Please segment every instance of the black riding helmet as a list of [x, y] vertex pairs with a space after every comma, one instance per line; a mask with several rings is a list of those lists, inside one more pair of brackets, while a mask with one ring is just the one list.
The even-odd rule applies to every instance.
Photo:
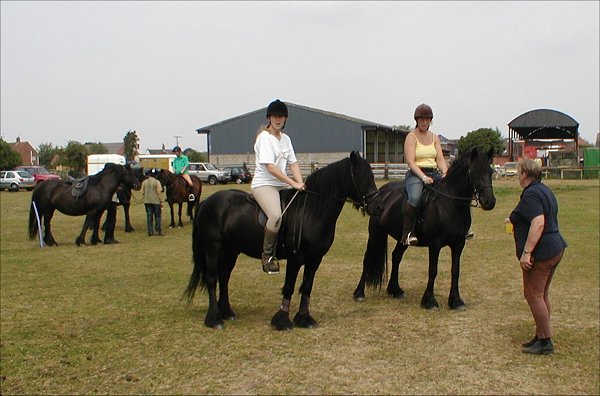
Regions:
[[182, 151], [180, 146], [175, 146], [172, 151], [173, 153], [177, 152], [181, 152]]
[[288, 110], [286, 104], [278, 99], [269, 104], [267, 111], [266, 117], [268, 118], [272, 115], [289, 117], [288, 116]]

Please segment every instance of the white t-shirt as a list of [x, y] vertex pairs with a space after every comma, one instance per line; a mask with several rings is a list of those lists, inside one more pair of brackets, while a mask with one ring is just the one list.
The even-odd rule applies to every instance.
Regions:
[[271, 174], [267, 169], [267, 164], [275, 164], [285, 175], [287, 165], [292, 164], [297, 162], [291, 140], [288, 135], [282, 132], [280, 141], [264, 129], [258, 136], [255, 143], [254, 148], [256, 160], [255, 164], [256, 166], [254, 175], [251, 186], [253, 188], [263, 186], [267, 186], [290, 187], [287, 183], [281, 181]]

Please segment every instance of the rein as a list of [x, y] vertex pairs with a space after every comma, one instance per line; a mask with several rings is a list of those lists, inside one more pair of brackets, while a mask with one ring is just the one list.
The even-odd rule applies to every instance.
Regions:
[[[470, 169], [468, 172], [470, 185], [472, 186], [474, 191], [471, 197], [465, 197], [457, 196], [445, 193], [438, 190], [437, 187], [439, 187], [439, 183], [434, 187], [429, 186], [431, 185], [424, 184], [424, 186], [435, 193], [446, 197], [447, 198], [462, 201], [469, 202], [471, 207], [479, 207], [479, 200], [480, 192], [487, 188], [492, 188], [492, 184], [487, 184], [478, 188], [472, 184], [471, 174]], [[470, 203], [474, 201], [474, 204]]]

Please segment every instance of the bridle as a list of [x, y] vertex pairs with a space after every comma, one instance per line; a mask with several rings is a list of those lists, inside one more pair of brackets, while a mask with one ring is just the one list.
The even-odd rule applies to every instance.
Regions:
[[380, 195], [379, 189], [372, 191], [363, 195], [361, 192], [355, 177], [353, 165], [351, 163], [350, 170], [351, 178], [354, 189], [357, 194], [360, 198], [360, 202], [357, 202], [351, 198], [347, 198], [346, 201], [352, 203], [359, 208], [365, 213], [368, 206], [376, 197]]
[[456, 196], [442, 192], [437, 189], [438, 184], [436, 187], [432, 187], [424, 183], [424, 186], [432, 191], [437, 194], [447, 197], [447, 198], [462, 201], [469, 202], [471, 207], [479, 207], [480, 201], [480, 194], [487, 188], [493, 188], [492, 184], [487, 184], [478, 187], [474, 185], [471, 175], [471, 171], [472, 170], [468, 169], [469, 180], [469, 184], [473, 187], [473, 194], [469, 197], [464, 197]]

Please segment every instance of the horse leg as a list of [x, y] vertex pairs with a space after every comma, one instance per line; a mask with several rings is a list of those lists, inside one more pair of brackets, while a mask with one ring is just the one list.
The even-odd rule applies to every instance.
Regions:
[[461, 311], [466, 309], [465, 305], [459, 294], [459, 286], [460, 264], [460, 260], [463, 248], [465, 243], [464, 239], [460, 239], [460, 242], [456, 245], [451, 247], [452, 265], [451, 271], [452, 275], [451, 285], [451, 289], [449, 294], [448, 305], [451, 309]]
[[317, 327], [317, 322], [310, 316], [309, 310], [310, 298], [314, 281], [314, 277], [322, 259], [322, 257], [313, 261], [305, 263], [304, 269], [303, 280], [299, 290], [301, 294], [301, 299], [299, 309], [294, 318], [294, 322], [295, 326], [305, 328], [312, 328]]
[[183, 228], [182, 215], [183, 201], [178, 204], [178, 226], [179, 228]]
[[[93, 224], [95, 230], [96, 228], [95, 224], [92, 223], [91, 216], [92, 215], [88, 214], [85, 219], [84, 222], [82, 229], [79, 235], [76, 239], [75, 243], [79, 246], [84, 245], [86, 244], [85, 239], [85, 238], [88, 228], [92, 227]], [[97, 216], [93, 216], [93, 222], [99, 224], [99, 222]]]
[[171, 202], [169, 202], [170, 212], [171, 217], [171, 221], [169, 227], [170, 228], [175, 228], [174, 215], [174, 204]]
[[390, 277], [387, 288], [387, 293], [395, 298], [402, 298], [406, 295], [403, 290], [399, 285], [399, 267], [404, 254], [408, 247], [404, 245], [401, 241], [397, 241], [396, 245], [392, 253], [392, 268]]
[[228, 293], [228, 286], [229, 280], [237, 259], [237, 254], [224, 252], [224, 256], [220, 264], [220, 269], [218, 277], [219, 285], [219, 291], [218, 308], [224, 320], [234, 320], [238, 318], [230, 305]]
[[441, 247], [436, 245], [431, 244], [429, 248], [429, 259], [428, 282], [427, 287], [421, 301], [421, 306], [427, 309], [438, 308], [439, 305], [435, 298], [434, 293], [434, 285], [438, 270], [438, 266], [439, 254]]
[[282, 291], [282, 303], [279, 309], [272, 318], [271, 323], [272, 327], [279, 331], [292, 329], [294, 325], [289, 318], [289, 309], [296, 281], [301, 266], [294, 260], [296, 259], [288, 258], [286, 266], [286, 273], [285, 282]]
[[134, 229], [131, 224], [130, 221], [130, 215], [129, 211], [130, 207], [130, 203], [123, 203], [122, 206], [123, 206], [125, 221], [125, 232], [129, 233], [134, 231]]
[[43, 239], [44, 243], [48, 246], [58, 246], [58, 244], [53, 237], [51, 230], [51, 220], [53, 216], [54, 212], [53, 207], [42, 214], [44, 225], [44, 235]]
[[207, 264], [206, 271], [203, 276], [207, 292], [208, 292], [209, 302], [208, 308], [204, 323], [208, 327], [218, 329], [222, 329], [224, 326], [223, 317], [219, 309], [216, 290], [218, 275], [218, 270], [220, 263], [219, 257], [221, 248], [220, 244], [214, 244], [217, 246], [211, 246], [206, 248], [206, 256]]
[[[102, 242], [102, 241], [99, 236], [100, 223], [100, 219], [101, 213], [99, 213], [99, 214], [88, 219], [89, 215], [86, 216], [86, 222], [88, 222], [88, 227], [92, 229], [92, 234], [91, 241], [90, 241], [92, 245], [97, 245], [97, 244]], [[105, 225], [107, 223], [108, 219], [105, 221]]]

